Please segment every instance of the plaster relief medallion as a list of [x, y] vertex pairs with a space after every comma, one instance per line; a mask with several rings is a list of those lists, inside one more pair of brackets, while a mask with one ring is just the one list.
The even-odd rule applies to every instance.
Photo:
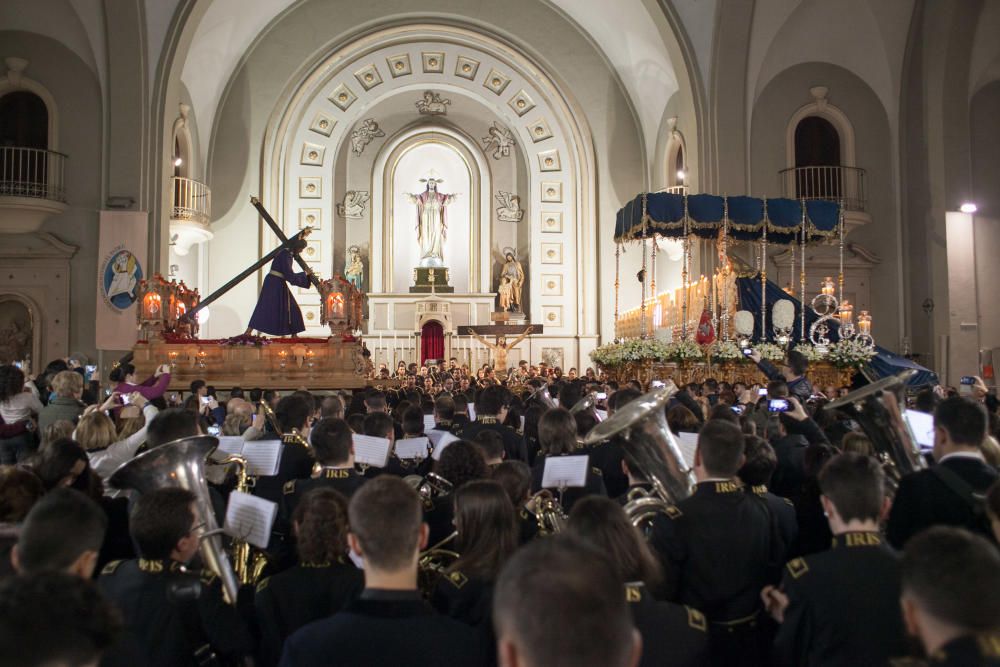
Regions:
[[325, 152], [325, 147], [313, 143], [305, 142], [303, 145], [300, 161], [301, 164], [307, 166], [322, 166]]
[[548, 203], [558, 203], [562, 202], [562, 182], [545, 182], [544, 180], [541, 184], [541, 201]]
[[414, 103], [420, 115], [442, 116], [447, 114], [447, 106], [451, 104], [451, 99], [442, 98], [440, 94], [433, 91], [424, 91], [422, 99]]
[[559, 153], [557, 149], [552, 149], [538, 153], [539, 167], [542, 172], [546, 172], [559, 171], [561, 168], [561, 163]]
[[322, 197], [322, 177], [300, 177], [299, 182], [299, 194], [300, 198], [309, 199], [317, 199]]
[[357, 97], [346, 84], [339, 84], [333, 91], [328, 98], [333, 104], [343, 111], [345, 111], [356, 101]]
[[541, 232], [546, 233], [558, 233], [562, 232], [562, 227], [563, 215], [561, 212], [543, 211], [541, 213]]
[[499, 191], [495, 198], [501, 205], [496, 209], [498, 221], [519, 223], [523, 217], [524, 212], [520, 205], [520, 198], [515, 194], [503, 191]]
[[310, 124], [309, 129], [314, 132], [326, 137], [330, 136], [336, 124], [336, 121], [326, 114], [322, 112], [316, 114], [313, 120]]
[[478, 60], [465, 56], [459, 56], [456, 63], [455, 76], [469, 80], [474, 80], [478, 71], [480, 64]]
[[355, 72], [354, 76], [366, 91], [368, 91], [384, 82], [374, 64], [370, 64]]
[[504, 91], [510, 82], [510, 77], [500, 72], [494, 68], [489, 73], [483, 83], [484, 87], [485, 87], [497, 95], [501, 95]]
[[541, 243], [541, 263], [546, 264], [562, 264], [562, 243]]
[[366, 146], [370, 144], [375, 138], [384, 137], [385, 133], [374, 119], [369, 118], [362, 121], [360, 125], [351, 134], [351, 140], [352, 150], [356, 156], [361, 156]]
[[489, 128], [487, 136], [482, 138], [483, 147], [486, 152], [492, 151], [492, 157], [498, 160], [511, 155], [512, 149], [516, 142], [513, 133], [507, 128], [503, 126], [498, 122], [494, 121], [492, 127]]
[[562, 325], [562, 306], [542, 306], [542, 311], [544, 324], [558, 327]]
[[306, 262], [313, 263], [320, 262], [322, 259], [321, 246], [321, 240], [309, 240], [306, 247], [302, 253], [302, 257]]
[[299, 210], [298, 222], [299, 224], [299, 229], [310, 227], [314, 229], [322, 229], [322, 210], [318, 208], [303, 208]]
[[443, 73], [444, 69], [445, 55], [443, 52], [424, 52], [421, 54], [422, 58], [422, 64], [424, 73]]
[[386, 58], [390, 73], [395, 78], [411, 75], [412, 71], [409, 54], [398, 54], [400, 55], [390, 56]]
[[563, 277], [559, 274], [541, 274], [542, 288], [542, 296], [563, 296]]
[[540, 119], [532, 123], [529, 123], [526, 128], [531, 138], [533, 143], [538, 143], [552, 137], [553, 135], [545, 119]]
[[370, 198], [369, 191], [346, 191], [343, 203], [337, 203], [337, 213], [342, 217], [350, 219], [362, 219], [365, 208]]
[[512, 98], [508, 101], [508, 105], [519, 117], [523, 116], [534, 108], [535, 104], [528, 95], [527, 92], [522, 89]]

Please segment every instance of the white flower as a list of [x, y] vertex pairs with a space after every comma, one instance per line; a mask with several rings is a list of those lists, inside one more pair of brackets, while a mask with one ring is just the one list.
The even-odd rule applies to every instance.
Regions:
[[667, 358], [672, 361], [683, 362], [681, 361], [700, 360], [704, 358], [704, 352], [697, 342], [690, 340], [679, 340], [670, 344]]
[[741, 310], [736, 312], [734, 318], [734, 324], [737, 334], [744, 336], [752, 336], [755, 328], [754, 314], [746, 310]]
[[782, 360], [784, 357], [784, 350], [778, 345], [771, 343], [761, 343], [754, 348], [760, 355], [762, 359], [773, 361]]
[[873, 358], [876, 354], [875, 350], [853, 339], [842, 339], [831, 345], [827, 357], [830, 362], [839, 367], [857, 367]]
[[827, 356], [826, 352], [810, 344], [799, 344], [794, 349], [804, 355], [809, 362], [818, 362], [824, 360]]
[[774, 304], [772, 310], [772, 323], [775, 328], [782, 329], [791, 329], [794, 323], [795, 315], [795, 309], [792, 301], [785, 299], [781, 299]]
[[712, 351], [712, 355], [718, 359], [723, 360], [730, 360], [741, 359], [743, 356], [742, 352], [737, 344], [731, 341], [724, 341], [714, 344]]

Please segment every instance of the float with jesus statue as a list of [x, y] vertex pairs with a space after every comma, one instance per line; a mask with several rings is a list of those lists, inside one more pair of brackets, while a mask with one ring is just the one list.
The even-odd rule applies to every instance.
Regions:
[[[266, 389], [349, 389], [365, 387], [370, 368], [369, 356], [359, 335], [365, 296], [352, 282], [339, 275], [325, 281], [316, 276], [299, 255], [311, 228], [306, 228], [289, 239], [256, 198], [250, 199], [281, 244], [203, 300], [197, 291], [157, 275], [140, 282], [137, 291], [137, 323], [140, 337], [133, 350], [132, 361], [139, 373], [151, 374], [162, 364], [169, 364], [171, 371], [171, 390], [186, 390], [192, 380], [209, 377], [218, 386], [260, 387]], [[270, 269], [264, 279], [258, 303], [245, 334], [227, 339], [199, 339], [197, 313], [271, 261]], [[305, 329], [299, 308], [287, 285], [316, 288], [321, 296], [321, 323], [330, 327], [329, 338], [306, 338], [296, 335]], [[291, 263], [296, 262], [304, 271], [295, 273]], [[254, 335], [253, 331], [274, 336]]]

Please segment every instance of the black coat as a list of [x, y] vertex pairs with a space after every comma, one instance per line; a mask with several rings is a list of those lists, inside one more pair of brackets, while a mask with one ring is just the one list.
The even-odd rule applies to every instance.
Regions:
[[479, 421], [462, 426], [458, 436], [466, 440], [473, 441], [478, 433], [487, 430], [496, 432], [502, 437], [506, 456], [506, 460], [514, 460], [528, 462], [527, 449], [524, 438], [511, 428], [498, 423]]
[[[572, 488], [566, 488], [562, 494], [561, 502], [563, 510], [568, 514], [576, 501], [588, 495], [596, 495], [607, 496], [607, 491], [602, 478], [601, 470], [591, 465], [587, 474], [584, 487]], [[546, 456], [539, 456], [532, 468], [532, 493], [536, 493], [543, 488], [541, 483], [543, 482]], [[560, 493], [555, 489], [550, 489], [558, 500]]]
[[634, 622], [642, 638], [642, 655], [639, 667], [655, 667], [667, 665], [674, 667], [700, 667], [708, 664], [708, 630], [706, 617], [694, 608], [669, 602], [656, 601], [643, 584], [628, 583], [625, 591]]
[[930, 657], [928, 664], [937, 667], [1000, 667], [1000, 633], [978, 636], [966, 636], [955, 639], [944, 645]]

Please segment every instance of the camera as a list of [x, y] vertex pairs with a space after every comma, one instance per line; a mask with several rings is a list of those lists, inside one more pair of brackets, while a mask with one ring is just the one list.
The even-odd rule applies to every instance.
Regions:
[[769, 412], [785, 412], [789, 409], [790, 405], [787, 399], [780, 398], [778, 399], [770, 399], [768, 406]]

